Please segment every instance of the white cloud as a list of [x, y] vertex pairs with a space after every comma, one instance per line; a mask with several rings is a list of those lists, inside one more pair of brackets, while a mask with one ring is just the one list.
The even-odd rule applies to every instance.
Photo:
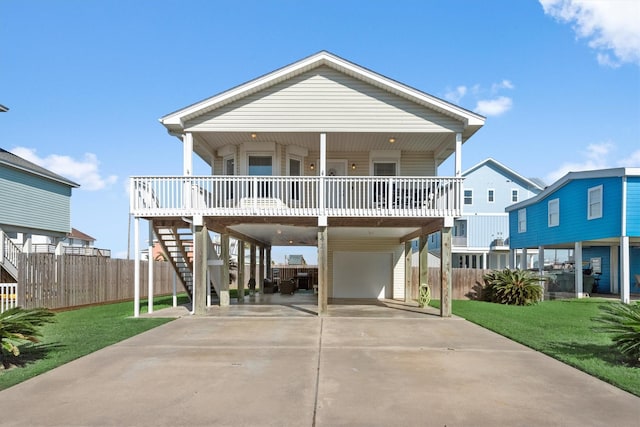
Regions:
[[546, 182], [552, 183], [560, 178], [570, 172], [601, 169], [610, 167], [608, 160], [609, 155], [615, 150], [615, 145], [610, 142], [603, 142], [605, 143], [589, 144], [586, 148], [586, 150], [579, 154], [583, 157], [583, 161], [569, 162], [565, 162], [556, 170], [552, 172], [545, 177]]
[[503, 96], [501, 96], [493, 99], [481, 100], [478, 101], [474, 111], [482, 115], [489, 116], [498, 116], [505, 113], [512, 108], [513, 103], [511, 98]]
[[640, 65], [640, 3], [636, 0], [611, 0], [607, 1], [581, 0], [540, 0], [545, 13], [563, 22], [573, 22], [572, 26], [578, 37], [587, 39], [589, 46], [597, 51], [597, 60], [602, 65], [616, 67], [623, 63], [634, 63]]
[[494, 93], [502, 89], [514, 89], [515, 87], [511, 81], [505, 79], [498, 83], [493, 83], [491, 91]]
[[459, 86], [457, 86], [454, 90], [450, 90], [446, 92], [444, 96], [446, 100], [457, 104], [466, 95], [467, 91], [467, 87], [463, 85]]
[[53, 154], [43, 157], [39, 157], [34, 149], [23, 147], [14, 147], [11, 152], [23, 158], [80, 184], [82, 189], [90, 191], [101, 190], [113, 184], [117, 181], [117, 175], [112, 175], [105, 177], [101, 176], [99, 169], [99, 162], [96, 155], [92, 153], [85, 153], [83, 158], [79, 160], [74, 159], [69, 156]]
[[637, 150], [633, 152], [626, 158], [622, 159], [617, 162], [618, 166], [623, 167], [632, 167], [634, 168], [639, 167], [640, 169], [640, 150]]

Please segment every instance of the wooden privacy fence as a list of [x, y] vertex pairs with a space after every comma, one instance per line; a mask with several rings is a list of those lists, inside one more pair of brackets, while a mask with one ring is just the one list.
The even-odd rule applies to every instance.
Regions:
[[[476, 299], [479, 288], [483, 285], [482, 276], [492, 270], [458, 268], [452, 268], [452, 292], [451, 299]], [[429, 286], [432, 299], [440, 299], [440, 268], [429, 268]], [[410, 292], [410, 299], [418, 299], [419, 276], [418, 267], [412, 267], [412, 276]]]
[[[134, 299], [134, 261], [130, 260], [72, 255], [57, 256], [53, 254], [21, 254], [18, 266], [18, 276], [17, 299], [18, 305], [24, 308], [44, 307], [54, 309], [127, 300]], [[154, 295], [162, 295], [171, 294], [173, 290], [173, 270], [168, 262], [154, 261]], [[148, 262], [140, 262], [140, 297], [148, 297]]]

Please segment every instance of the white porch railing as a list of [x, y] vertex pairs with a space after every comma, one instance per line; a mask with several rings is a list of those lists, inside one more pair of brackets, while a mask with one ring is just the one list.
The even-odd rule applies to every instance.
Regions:
[[0, 313], [1, 313], [17, 306], [17, 283], [0, 283]]
[[4, 267], [9, 273], [12, 277], [17, 278], [17, 271], [18, 257], [21, 252], [18, 246], [16, 246], [6, 234], [0, 229], [0, 266]]
[[295, 177], [273, 176], [147, 176], [143, 177], [132, 177], [130, 181], [130, 212], [136, 216], [191, 216], [195, 215], [212, 216], [308, 216], [371, 217], [390, 216], [413, 217], [456, 217], [462, 214], [461, 194], [463, 178], [441, 177]]

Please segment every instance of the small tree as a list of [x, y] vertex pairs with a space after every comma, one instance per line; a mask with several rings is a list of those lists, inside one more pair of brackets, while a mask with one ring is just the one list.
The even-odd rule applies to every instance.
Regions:
[[55, 321], [54, 317], [54, 313], [44, 308], [26, 309], [18, 307], [7, 310], [0, 314], [0, 342], [1, 346], [0, 355], [0, 360], [8, 353], [17, 356], [20, 354], [19, 346], [28, 342], [39, 342], [40, 333], [39, 328], [46, 323], [51, 323]]
[[611, 338], [614, 344], [622, 354], [635, 364], [640, 364], [640, 302], [630, 304], [614, 303], [604, 304], [599, 307], [601, 312], [600, 316], [592, 319], [600, 324], [595, 327], [596, 330], [611, 334]]
[[543, 289], [539, 283], [539, 278], [534, 274], [525, 270], [512, 270], [507, 268], [499, 271], [493, 271], [484, 275], [483, 279], [485, 282], [484, 299], [503, 304], [512, 305], [529, 305], [534, 304], [541, 300], [543, 295]]

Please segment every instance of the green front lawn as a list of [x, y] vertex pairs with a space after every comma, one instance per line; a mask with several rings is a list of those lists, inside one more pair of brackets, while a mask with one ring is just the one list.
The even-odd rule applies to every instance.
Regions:
[[[609, 336], [601, 332], [595, 332], [592, 328], [597, 325], [592, 319], [600, 314], [599, 305], [613, 303], [609, 300], [593, 298], [589, 299], [578, 299], [546, 301], [530, 306], [511, 306], [477, 301], [457, 300], [453, 301], [452, 310], [454, 314], [559, 360], [634, 394], [640, 397], [640, 366], [628, 366], [615, 348]], [[432, 301], [433, 307], [439, 307], [439, 301]]]
[[[55, 322], [42, 327], [42, 341], [38, 344], [29, 344], [21, 346], [21, 355], [17, 358], [9, 358], [5, 360], [19, 366], [6, 370], [0, 369], [0, 390], [4, 389], [95, 351], [173, 320], [165, 318], [132, 318], [133, 302], [124, 302], [83, 308], [56, 313]], [[156, 310], [172, 306], [172, 296], [154, 298], [154, 307]], [[141, 302], [141, 313], [147, 312], [147, 300]], [[178, 302], [183, 303], [187, 301], [186, 295], [180, 295]]]

